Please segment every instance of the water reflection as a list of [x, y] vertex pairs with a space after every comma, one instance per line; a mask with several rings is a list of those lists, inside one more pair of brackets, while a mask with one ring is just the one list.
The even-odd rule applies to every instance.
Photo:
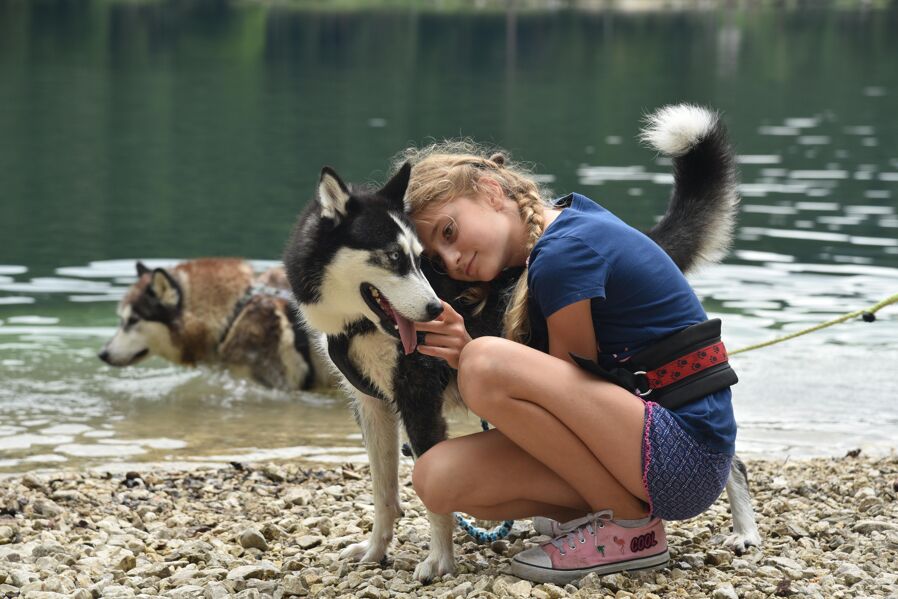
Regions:
[[[135, 256], [154, 268], [174, 265], [176, 256], [231, 255], [256, 257], [259, 271], [275, 263], [293, 220], [312, 192], [320, 165], [333, 163], [355, 181], [383, 181], [388, 158], [411, 141], [466, 135], [497, 143], [535, 164], [539, 179], [560, 194], [575, 190], [594, 198], [635, 226], [647, 228], [664, 208], [671, 180], [669, 160], [657, 159], [634, 139], [645, 110], [683, 99], [722, 109], [738, 151], [743, 201], [735, 250], [725, 264], [703, 270], [691, 279], [710, 313], [724, 318], [726, 342], [734, 349], [862, 308], [898, 291], [898, 155], [898, 128], [891, 100], [898, 88], [898, 37], [892, 35], [896, 5], [870, 11], [838, 9], [652, 12], [545, 10], [445, 12], [413, 8], [332, 11], [221, 2], [0, 2], [0, 126], [0, 237], [0, 471], [82, 466], [127, 467], [149, 462], [177, 465], [257, 459], [363, 460], [357, 428], [338, 394], [279, 394], [210, 370], [183, 370], [156, 359], [122, 371], [101, 364], [94, 354], [116, 325], [115, 304], [133, 280]], [[737, 356], [740, 451], [767, 455], [836, 453], [855, 445], [881, 449], [898, 445], [897, 384], [869, 374], [898, 370], [898, 319], [891, 307], [873, 324], [850, 322], [780, 346]], [[458, 416], [455, 432], [478, 430], [476, 419]], [[822, 68], [807, 68], [810, 54]]]

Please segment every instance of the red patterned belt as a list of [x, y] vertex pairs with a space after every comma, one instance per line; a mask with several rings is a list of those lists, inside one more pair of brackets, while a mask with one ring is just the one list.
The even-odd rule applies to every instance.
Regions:
[[648, 382], [649, 390], [639, 394], [646, 395], [652, 390], [659, 389], [705, 370], [711, 367], [729, 361], [723, 342], [716, 342], [667, 363], [650, 371], [633, 373], [637, 374], [644, 374]]
[[728, 361], [727, 353], [720, 336], [721, 319], [713, 319], [689, 326], [656, 342], [632, 355], [629, 359], [606, 368], [594, 361], [574, 354], [570, 355], [577, 365], [589, 372], [624, 388], [645, 399], [651, 394], [651, 401], [672, 410], [738, 383], [738, 378]]

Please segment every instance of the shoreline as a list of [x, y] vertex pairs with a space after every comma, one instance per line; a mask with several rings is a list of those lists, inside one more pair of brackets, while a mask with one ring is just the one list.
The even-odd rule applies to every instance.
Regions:
[[[233, 462], [248, 465], [268, 464], [286, 466], [292, 463], [304, 470], [334, 469], [350, 463], [354, 468], [367, 467], [367, 456], [364, 446], [339, 445], [331, 447], [320, 446], [313, 457], [302, 457], [299, 451], [297, 456], [270, 457], [258, 458], [259, 454], [272, 454], [292, 450], [296, 448], [267, 448], [242, 455], [234, 453], [224, 456], [172, 456], [173, 459], [139, 461], [113, 461], [94, 463], [60, 463], [55, 467], [37, 467], [26, 470], [0, 470], [0, 482], [32, 474], [46, 478], [63, 477], [79, 474], [101, 476], [106, 474], [123, 475], [128, 472], [146, 473], [163, 472], [178, 472], [185, 473], [207, 470], [227, 469]], [[840, 449], [831, 453], [786, 453], [778, 452], [770, 454], [746, 450], [736, 452], [745, 462], [778, 462], [783, 464], [816, 460], [837, 460], [854, 453], [866, 459], [878, 460], [898, 454], [898, 448], [878, 443], [854, 448], [850, 450]], [[403, 457], [401, 468], [411, 468], [411, 461]], [[470, 431], [452, 431], [461, 435]], [[480, 430], [479, 426], [470, 430], [475, 432]], [[299, 447], [304, 452], [307, 447]]]
[[294, 463], [243, 464], [170, 471], [159, 469], [120, 473], [62, 471], [48, 474], [9, 474], [0, 487], [0, 595], [54, 599], [58, 597], [288, 597], [532, 597], [536, 599], [607, 596], [652, 598], [665, 596], [758, 599], [769, 596], [850, 597], [898, 597], [898, 454], [883, 456], [747, 460], [752, 496], [764, 545], [739, 556], [721, 545], [731, 524], [725, 494], [704, 514], [688, 521], [665, 523], [672, 559], [666, 568], [644, 573], [589, 576], [574, 585], [562, 587], [525, 582], [506, 574], [508, 558], [543, 538], [534, 537], [528, 521], [518, 521], [507, 540], [479, 546], [458, 531], [455, 536], [457, 573], [423, 586], [412, 578], [414, 567], [423, 557], [429, 531], [423, 508], [410, 487], [410, 466], [402, 464], [400, 490], [405, 514], [400, 520], [385, 564], [346, 563], [337, 558], [340, 548], [363, 539], [370, 529], [373, 514], [367, 465], [346, 464], [331, 468], [306, 468]]

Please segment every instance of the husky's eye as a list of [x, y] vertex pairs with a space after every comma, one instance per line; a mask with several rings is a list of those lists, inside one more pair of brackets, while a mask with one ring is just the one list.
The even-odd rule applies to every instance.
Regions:
[[400, 253], [397, 251], [390, 251], [388, 255], [390, 261], [394, 262], [398, 262], [400, 258]]
[[427, 258], [434, 270], [439, 274], [446, 275], [446, 270], [442, 260], [439, 255], [434, 255]]

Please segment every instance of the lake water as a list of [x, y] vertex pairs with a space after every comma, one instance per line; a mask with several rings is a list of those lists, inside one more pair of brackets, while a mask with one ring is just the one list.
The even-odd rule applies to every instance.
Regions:
[[[156, 358], [126, 370], [105, 366], [95, 354], [116, 326], [115, 302], [132, 281], [135, 258], [162, 265], [197, 256], [234, 255], [255, 259], [260, 267], [277, 261], [296, 214], [310, 198], [321, 166], [329, 163], [353, 181], [383, 181], [390, 156], [410, 143], [462, 135], [501, 145], [528, 162], [558, 194], [576, 190], [591, 196], [635, 226], [649, 227], [666, 206], [670, 167], [635, 141], [642, 114], [665, 103], [688, 101], [722, 109], [740, 157], [743, 202], [734, 251], [724, 262], [690, 277], [710, 314], [723, 318], [726, 345], [732, 350], [865, 307], [898, 292], [898, 123], [893, 114], [898, 88], [898, 7], [892, 2], [866, 9], [622, 11], [561, 8], [507, 12], [485, 8], [299, 8], [242, 2], [0, 2], [0, 472], [83, 467], [126, 469], [158, 462], [172, 467], [270, 458], [333, 462], [364, 459], [359, 433], [337, 393], [282, 394], [211, 371], [181, 369]], [[849, 322], [788, 343], [733, 357], [742, 382], [733, 390], [742, 455], [775, 457], [841, 454], [855, 447], [879, 454], [898, 447], [898, 308], [883, 309], [876, 323]], [[453, 433], [477, 430], [476, 420], [454, 416]]]

